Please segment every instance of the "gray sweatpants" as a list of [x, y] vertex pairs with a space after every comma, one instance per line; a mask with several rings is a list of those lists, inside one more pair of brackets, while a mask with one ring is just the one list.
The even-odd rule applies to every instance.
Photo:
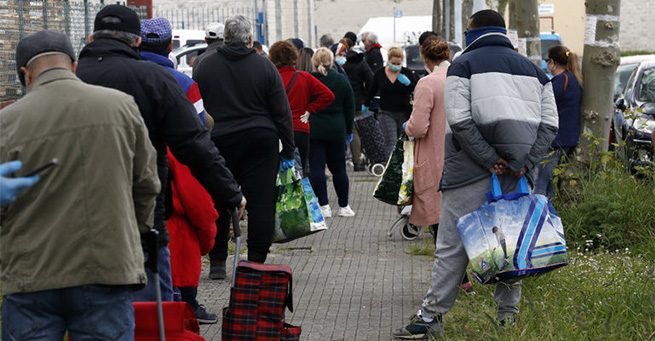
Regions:
[[[460, 217], [475, 210], [486, 201], [485, 194], [490, 191], [491, 175], [484, 179], [458, 188], [443, 190], [442, 195], [440, 222], [437, 237], [434, 263], [432, 272], [431, 285], [423, 301], [421, 315], [426, 318], [433, 318], [436, 313], [446, 314], [452, 307], [459, 293], [461, 281], [466, 271], [467, 265], [469, 260], [456, 225], [456, 220]], [[519, 312], [518, 305], [521, 295], [520, 282], [509, 283], [496, 283], [494, 298], [497, 304], [497, 319], [502, 320]], [[514, 192], [518, 181], [517, 177], [510, 175], [499, 176], [500, 183], [503, 193]]]

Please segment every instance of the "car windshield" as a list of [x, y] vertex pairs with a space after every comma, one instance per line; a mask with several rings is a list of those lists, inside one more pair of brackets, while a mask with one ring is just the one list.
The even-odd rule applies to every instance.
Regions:
[[632, 72], [636, 67], [638, 63], [632, 64], [626, 64], [618, 66], [617, 70], [615, 74], [614, 93], [615, 98], [619, 96], [623, 91], [625, 87], [629, 77]]
[[561, 41], [557, 40], [543, 40], [542, 38], [541, 43], [541, 52], [543, 61], [548, 59], [548, 49], [554, 46], [561, 45], [562, 45]]
[[419, 46], [417, 45], [410, 45], [405, 48], [407, 66], [411, 68], [414, 67], [418, 67], [418, 68], [422, 67], [424, 62], [422, 57], [420, 53], [419, 52]]
[[651, 69], [644, 71], [641, 81], [639, 92], [639, 100], [647, 102], [655, 102], [655, 69]]

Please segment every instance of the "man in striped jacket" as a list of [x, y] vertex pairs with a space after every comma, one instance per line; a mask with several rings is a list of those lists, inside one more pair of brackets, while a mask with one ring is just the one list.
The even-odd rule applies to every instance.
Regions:
[[[460, 281], [466, 272], [468, 258], [456, 225], [456, 219], [475, 210], [486, 201], [485, 193], [489, 191], [492, 172], [498, 175], [503, 192], [514, 192], [520, 176], [525, 175], [532, 182], [532, 170], [546, 153], [558, 130], [558, 117], [552, 87], [548, 79], [539, 66], [515, 52], [507, 36], [503, 16], [492, 10], [484, 10], [476, 13], [470, 18], [466, 35], [466, 50], [449, 68], [445, 94], [445, 107], [448, 124], [446, 132], [444, 169], [441, 185], [443, 197], [431, 284], [421, 308], [408, 325], [393, 332], [394, 336], [401, 339], [415, 339], [435, 337], [443, 331], [442, 316], [451, 309], [458, 295]], [[515, 320], [521, 295], [520, 282], [502, 283], [496, 284], [497, 319], [502, 326]]]

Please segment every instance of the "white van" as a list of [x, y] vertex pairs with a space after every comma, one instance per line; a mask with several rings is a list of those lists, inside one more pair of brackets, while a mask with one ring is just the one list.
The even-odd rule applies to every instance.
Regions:
[[421, 33], [432, 30], [432, 16], [407, 16], [395, 19], [395, 40], [394, 37], [394, 17], [380, 17], [370, 18], [363, 27], [359, 30], [358, 38], [361, 39], [361, 35], [365, 32], [374, 32], [378, 37], [379, 43], [386, 49], [394, 45], [402, 47], [411, 44], [416, 43]]
[[177, 49], [177, 48], [189, 45], [194, 45], [200, 43], [205, 43], [205, 30], [172, 30], [173, 50]]

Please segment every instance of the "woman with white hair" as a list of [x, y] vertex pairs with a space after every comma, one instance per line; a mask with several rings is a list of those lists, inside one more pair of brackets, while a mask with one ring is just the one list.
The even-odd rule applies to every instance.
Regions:
[[317, 72], [312, 72], [314, 76], [331, 90], [335, 98], [331, 105], [315, 113], [310, 116], [310, 152], [309, 156], [311, 183], [319, 202], [324, 217], [331, 217], [331, 211], [328, 200], [325, 172], [326, 164], [333, 176], [333, 181], [339, 204], [338, 216], [350, 217], [356, 215], [348, 204], [349, 186], [349, 181], [346, 171], [345, 144], [348, 145], [352, 141], [355, 106], [353, 91], [347, 78], [330, 68], [334, 61], [334, 56], [331, 50], [323, 47], [318, 49], [312, 58], [313, 64]]

